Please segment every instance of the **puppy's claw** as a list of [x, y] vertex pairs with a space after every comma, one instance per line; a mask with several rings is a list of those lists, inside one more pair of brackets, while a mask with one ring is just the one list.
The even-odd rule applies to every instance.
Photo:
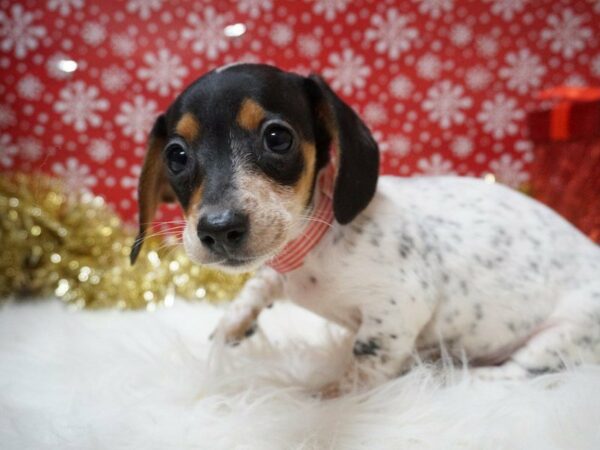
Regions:
[[340, 397], [343, 393], [339, 382], [331, 382], [320, 389], [316, 396], [317, 397], [324, 400], [334, 399]]
[[244, 333], [244, 337], [247, 338], [252, 337], [250, 336], [254, 335], [258, 328], [258, 325], [256, 321], [252, 323], [252, 324]]
[[211, 334], [209, 337], [210, 340], [216, 340], [220, 338], [227, 346], [237, 346], [245, 339], [251, 337], [257, 331], [258, 327], [256, 319], [256, 314], [232, 314], [224, 316], [215, 330]]

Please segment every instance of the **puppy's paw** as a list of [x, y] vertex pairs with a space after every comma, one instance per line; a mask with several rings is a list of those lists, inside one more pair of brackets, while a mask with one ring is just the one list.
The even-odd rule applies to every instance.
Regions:
[[258, 314], [254, 308], [242, 305], [233, 305], [225, 314], [211, 335], [209, 339], [223, 339], [226, 344], [234, 346], [239, 344], [243, 340], [253, 335], [256, 331], [258, 326], [256, 321]]

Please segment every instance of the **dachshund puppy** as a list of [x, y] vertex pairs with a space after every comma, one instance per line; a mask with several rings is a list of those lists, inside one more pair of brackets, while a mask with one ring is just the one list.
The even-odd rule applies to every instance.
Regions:
[[178, 200], [187, 219], [183, 239], [187, 254], [195, 262], [229, 271], [257, 271], [220, 322], [216, 334], [234, 343], [249, 335], [261, 310], [282, 296], [350, 330], [354, 335], [352, 367], [334, 388], [348, 390], [357, 374], [363, 384], [373, 384], [408, 371], [415, 354], [429, 354], [442, 346], [452, 355], [463, 355], [486, 376], [519, 377], [559, 370], [569, 363], [600, 362], [600, 248], [549, 208], [509, 188], [475, 179], [452, 177], [378, 177], [379, 158], [377, 144], [361, 119], [317, 76], [305, 77], [265, 65], [239, 64], [211, 71], [189, 86], [154, 123], [139, 185], [140, 230], [130, 257], [135, 261], [159, 202]]

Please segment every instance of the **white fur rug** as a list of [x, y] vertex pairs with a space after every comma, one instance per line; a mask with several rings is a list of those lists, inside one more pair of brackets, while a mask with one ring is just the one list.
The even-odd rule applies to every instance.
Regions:
[[292, 305], [279, 305], [263, 314], [260, 333], [236, 349], [212, 349], [206, 340], [222, 310], [212, 306], [176, 302], [175, 307], [154, 312], [70, 311], [54, 300], [0, 307], [0, 448], [7, 449], [325, 449], [600, 449], [600, 367], [586, 367], [525, 382], [487, 382], [470, 379], [458, 369], [445, 384], [432, 368], [422, 368], [370, 392], [323, 402], [307, 394], [310, 389], [334, 377], [341, 364], [342, 333]]

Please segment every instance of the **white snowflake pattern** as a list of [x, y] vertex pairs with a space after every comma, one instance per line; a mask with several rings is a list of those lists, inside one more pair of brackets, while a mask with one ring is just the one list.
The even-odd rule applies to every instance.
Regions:
[[312, 72], [312, 70], [308, 66], [301, 64], [299, 65], [294, 67], [291, 71], [300, 75], [305, 76], [309, 76]]
[[97, 22], [88, 22], [84, 24], [82, 31], [82, 37], [84, 41], [88, 44], [92, 46], [97, 46], [101, 44], [105, 40], [106, 36], [106, 31], [105, 27], [101, 24]]
[[271, 28], [270, 37], [272, 42], [276, 45], [280, 47], [284, 47], [288, 45], [292, 40], [294, 36], [293, 29], [289, 26], [285, 24], [276, 24]]
[[464, 88], [460, 85], [454, 85], [448, 80], [443, 80], [430, 88], [427, 93], [427, 98], [422, 104], [423, 109], [429, 113], [430, 120], [438, 123], [440, 127], [445, 129], [450, 127], [453, 123], [462, 124], [465, 119], [465, 113], [461, 110], [472, 107], [472, 100], [469, 96], [464, 96]]
[[510, 154], [502, 154], [499, 159], [491, 161], [489, 165], [497, 180], [505, 184], [514, 188], [520, 187], [529, 180], [529, 174], [523, 169], [524, 165], [522, 161], [518, 160], [514, 160]]
[[0, 106], [0, 127], [4, 128], [12, 126], [16, 123], [16, 117], [14, 112], [8, 104], [2, 103]]
[[0, 163], [3, 167], [8, 168], [12, 167], [14, 162], [14, 158], [17, 153], [17, 147], [12, 141], [11, 135], [7, 134], [2, 134], [0, 137]]
[[435, 54], [427, 53], [418, 59], [417, 66], [417, 72], [419, 76], [425, 79], [431, 80], [439, 78], [442, 67], [441, 61]]
[[493, 37], [488, 35], [486, 36], [481, 36], [476, 39], [476, 46], [479, 53], [483, 57], [490, 58], [496, 55], [498, 48], [498, 41]]
[[182, 79], [188, 74], [188, 70], [182, 63], [181, 59], [178, 55], [172, 54], [168, 49], [164, 48], [155, 53], [147, 53], [143, 56], [146, 67], [139, 68], [137, 72], [138, 77], [143, 80], [147, 80], [146, 86], [149, 91], [156, 91], [162, 96], [168, 95], [172, 89], [178, 89], [182, 87]]
[[524, 6], [528, 0], [486, 0], [488, 1], [492, 1], [491, 12], [496, 15], [500, 16], [506, 21], [512, 20], [516, 13], [518, 13], [523, 10]]
[[418, 11], [422, 14], [430, 14], [434, 18], [438, 18], [444, 13], [450, 12], [453, 7], [453, 0], [412, 0], [415, 2], [419, 3]]
[[541, 58], [537, 55], [533, 54], [527, 49], [522, 49], [517, 52], [512, 52], [507, 54], [505, 60], [508, 66], [502, 67], [499, 71], [500, 77], [507, 80], [507, 85], [509, 89], [514, 90], [521, 94], [525, 94], [532, 88], [538, 87], [541, 83], [541, 78], [546, 74], [546, 69], [541, 63]]
[[452, 27], [450, 34], [450, 38], [453, 44], [459, 47], [463, 47], [467, 45], [471, 42], [473, 35], [471, 28], [469, 26], [462, 24], [457, 24]]
[[467, 136], [457, 136], [452, 140], [450, 147], [453, 154], [460, 158], [464, 158], [468, 156], [472, 153], [473, 149], [473, 141]]
[[160, 10], [163, 0], [128, 0], [126, 7], [127, 11], [133, 14], [138, 13], [139, 17], [145, 20], [149, 18], [152, 12]]
[[120, 183], [121, 187], [131, 190], [135, 201], [137, 198], [137, 194], [136, 189], [141, 172], [141, 166], [138, 164], [134, 164], [129, 171], [132, 176], [126, 175], [120, 178]]
[[313, 12], [318, 15], [323, 14], [326, 20], [330, 21], [334, 20], [338, 12], [344, 11], [346, 7], [350, 0], [315, 0], [313, 7]]
[[73, 74], [60, 69], [60, 62], [64, 60], [71, 60], [66, 54], [62, 53], [54, 53], [46, 62], [46, 70], [49, 76], [56, 79], [62, 80], [70, 78]]
[[467, 71], [465, 80], [468, 87], [473, 90], [478, 91], [485, 89], [488, 85], [492, 82], [493, 78], [492, 74], [485, 67], [479, 66], [475, 66]]
[[363, 113], [364, 118], [369, 124], [374, 126], [379, 125], [387, 121], [387, 111], [385, 107], [380, 103], [370, 102], [365, 107]]
[[524, 110], [518, 108], [516, 99], [508, 98], [502, 93], [497, 93], [493, 100], [485, 100], [482, 104], [482, 110], [477, 114], [477, 119], [482, 125], [485, 132], [492, 134], [494, 138], [501, 139], [508, 135], [515, 135], [519, 128], [516, 122], [521, 121], [525, 116]]
[[588, 84], [585, 78], [585, 77], [580, 74], [576, 73], [572, 73], [566, 78], [562, 84], [566, 86], [575, 87], [586, 87]]
[[247, 52], [240, 56], [234, 64], [238, 63], [257, 64], [261, 63], [261, 58], [255, 54], [253, 53]]
[[593, 74], [597, 77], [600, 77], [600, 54], [597, 54], [593, 59], [591, 63], [591, 70]]
[[314, 58], [318, 56], [321, 51], [322, 46], [320, 41], [315, 37], [311, 35], [302, 35], [298, 37], [297, 43], [298, 47], [301, 54], [309, 58]]
[[97, 184], [97, 179], [91, 172], [90, 168], [73, 157], [69, 157], [64, 164], [56, 162], [52, 166], [52, 170], [54, 174], [62, 179], [69, 191], [75, 192], [88, 191]]
[[239, 11], [243, 13], [247, 13], [250, 17], [255, 18], [259, 18], [263, 10], [266, 11], [271, 11], [273, 5], [271, 0], [238, 0], [237, 5]]
[[47, 6], [50, 11], [57, 11], [61, 15], [66, 16], [70, 14], [71, 10], [82, 9], [84, 2], [84, 0], [48, 0]]
[[422, 158], [417, 161], [417, 166], [423, 174], [433, 176], [446, 175], [455, 173], [453, 169], [453, 165], [452, 161], [444, 159], [441, 154], [435, 153], [429, 158]]
[[16, 58], [23, 59], [30, 50], [35, 50], [38, 46], [38, 41], [46, 36], [46, 30], [44, 26], [38, 25], [34, 25], [34, 13], [25, 11], [22, 5], [18, 3], [11, 6], [9, 15], [8, 11], [0, 11], [0, 50], [7, 52], [13, 50]]
[[131, 136], [135, 142], [140, 143], [144, 142], [158, 113], [157, 110], [157, 103], [153, 100], [148, 100], [142, 96], [138, 95], [133, 98], [133, 103], [127, 102], [122, 103], [119, 114], [115, 117], [115, 122], [122, 127], [123, 134], [127, 136]]
[[561, 53], [564, 57], [569, 59], [574, 57], [577, 52], [585, 49], [586, 41], [592, 37], [592, 32], [590, 28], [582, 25], [586, 20], [584, 16], [574, 14], [572, 10], [568, 8], [563, 10], [561, 16], [550, 14], [547, 19], [548, 28], [541, 30], [541, 39], [544, 41], [550, 41], [550, 50], [556, 53]]
[[135, 40], [131, 37], [126, 34], [117, 34], [111, 37], [111, 46], [115, 54], [124, 58], [131, 56], [136, 50], [137, 46]]
[[37, 160], [41, 157], [43, 148], [41, 141], [35, 138], [31, 137], [26, 137], [18, 139], [17, 145], [19, 150], [19, 154], [24, 158], [28, 160], [33, 161]]
[[401, 157], [406, 156], [410, 152], [411, 144], [410, 140], [406, 137], [402, 135], [394, 134], [389, 136], [387, 144], [388, 151], [392, 153], [396, 156]]
[[522, 154], [522, 160], [526, 162], [531, 162], [534, 158], [534, 146], [532, 141], [525, 139], [520, 139], [515, 142], [514, 149], [518, 152]]
[[346, 47], [341, 54], [333, 53], [329, 56], [329, 63], [334, 67], [326, 67], [323, 71], [323, 76], [331, 80], [331, 85], [333, 89], [340, 90], [345, 95], [350, 95], [355, 89], [359, 89], [364, 87], [366, 83], [366, 78], [370, 75], [371, 71], [370, 67], [366, 65], [364, 57], [360, 55], [355, 55], [352, 49]]
[[99, 163], [103, 163], [109, 159], [113, 155], [113, 150], [111, 144], [107, 140], [101, 139], [93, 139], [87, 148], [87, 152], [90, 157], [95, 161]]
[[25, 99], [32, 100], [39, 100], [41, 96], [44, 86], [43, 84], [37, 76], [29, 74], [21, 78], [17, 84], [17, 91], [20, 96]]
[[407, 76], [400, 75], [392, 79], [390, 83], [390, 90], [393, 96], [400, 99], [407, 99], [414, 90], [414, 85], [411, 80]]
[[114, 93], [123, 90], [127, 84], [130, 80], [130, 77], [126, 70], [123, 69], [118, 66], [114, 65], [103, 70], [101, 73], [100, 81], [104, 89], [105, 89], [109, 92]]
[[109, 103], [106, 99], [98, 98], [99, 90], [96, 86], [88, 86], [82, 81], [77, 81], [61, 89], [59, 95], [60, 99], [54, 104], [54, 110], [62, 115], [63, 122], [67, 124], [73, 124], [75, 130], [81, 132], [87, 130], [88, 124], [93, 127], [97, 127], [101, 125], [101, 117], [96, 111], [106, 111], [109, 107]]
[[411, 19], [407, 16], [399, 14], [396, 9], [390, 9], [386, 11], [386, 17], [376, 14], [371, 17], [371, 25], [375, 28], [370, 28], [365, 31], [365, 37], [367, 41], [375, 41], [375, 51], [379, 53], [386, 53], [390, 59], [395, 60], [399, 58], [402, 53], [410, 49], [413, 41], [417, 39], [419, 34], [417, 28], [409, 26]]
[[229, 41], [224, 34], [224, 27], [227, 25], [228, 19], [225, 15], [220, 15], [211, 7], [204, 8], [204, 17], [202, 18], [195, 13], [190, 13], [187, 17], [187, 21], [191, 28], [184, 28], [181, 33], [182, 38], [191, 42], [192, 50], [197, 53], [205, 54], [207, 58], [213, 60], [217, 58], [220, 52], [228, 51], [229, 45]]

